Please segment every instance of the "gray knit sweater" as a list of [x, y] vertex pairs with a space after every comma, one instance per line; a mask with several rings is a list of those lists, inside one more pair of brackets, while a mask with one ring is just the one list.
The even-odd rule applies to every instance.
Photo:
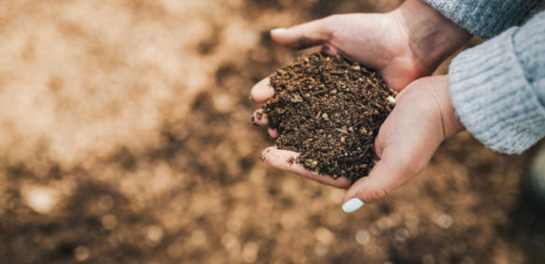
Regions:
[[491, 148], [500, 152], [511, 154], [523, 152], [545, 136], [545, 12], [534, 15], [544, 0], [423, 0], [451, 20], [472, 33], [489, 40], [474, 48], [464, 51], [453, 60], [449, 72], [450, 92], [456, 112], [467, 129], [480, 141]]

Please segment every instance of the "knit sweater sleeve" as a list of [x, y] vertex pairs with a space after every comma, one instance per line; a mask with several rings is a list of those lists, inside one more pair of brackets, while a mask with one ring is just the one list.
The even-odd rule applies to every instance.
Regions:
[[428, 4], [454, 22], [471, 33], [486, 39], [492, 38], [500, 33], [513, 26], [517, 26], [524, 22], [530, 15], [538, 10], [539, 6], [545, 2], [544, 0], [423, 0]]
[[450, 92], [456, 112], [467, 129], [479, 140], [493, 149], [508, 154], [520, 153], [533, 145], [545, 136], [545, 11], [541, 12], [521, 27], [513, 27], [496, 37], [476, 47], [463, 52], [452, 61], [449, 74]]

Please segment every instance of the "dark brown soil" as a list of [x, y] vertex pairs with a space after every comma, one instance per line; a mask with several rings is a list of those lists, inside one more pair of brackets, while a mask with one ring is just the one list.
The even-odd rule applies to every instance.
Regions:
[[332, 57], [316, 53], [299, 57], [295, 62], [277, 71], [271, 78], [271, 83], [276, 91], [275, 96], [264, 105], [264, 111], [269, 117], [270, 127], [279, 131], [279, 137], [274, 141], [277, 147], [302, 153], [296, 161], [308, 169], [334, 178], [346, 177], [354, 181], [368, 174], [376, 160], [374, 149], [374, 141], [381, 125], [394, 107], [388, 97], [394, 97], [396, 93], [387, 88], [385, 83], [376, 72], [356, 63], [351, 63], [339, 56]]

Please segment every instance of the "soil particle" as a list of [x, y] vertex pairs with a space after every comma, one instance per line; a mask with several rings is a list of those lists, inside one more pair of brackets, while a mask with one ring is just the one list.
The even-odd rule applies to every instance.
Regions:
[[367, 175], [375, 163], [374, 142], [381, 125], [394, 107], [390, 98], [395, 96], [395, 92], [389, 89], [376, 71], [367, 68], [357, 63], [352, 63], [339, 56], [332, 57], [317, 53], [299, 57], [295, 62], [279, 70], [271, 76], [271, 83], [275, 90], [275, 96], [263, 106], [264, 113], [268, 115], [270, 127], [280, 132], [274, 144], [279, 148], [300, 152], [299, 158], [293, 162], [301, 163], [307, 169], [335, 178], [346, 177], [354, 181]]

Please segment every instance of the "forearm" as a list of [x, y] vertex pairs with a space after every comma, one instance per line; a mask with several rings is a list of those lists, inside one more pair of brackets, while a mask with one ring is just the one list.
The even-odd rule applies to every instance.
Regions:
[[466, 128], [478, 139], [491, 148], [504, 153], [520, 153], [533, 145], [545, 135], [545, 13], [541, 13], [535, 17], [522, 27], [514, 27], [481, 45], [462, 53], [454, 59], [450, 67], [450, 89], [456, 111]]
[[545, 107], [545, 12], [542, 12], [532, 19], [515, 33], [513, 36], [513, 40], [514, 52], [524, 72], [525, 77], [539, 99], [541, 104]]
[[446, 16], [452, 21], [473, 34], [477, 35], [486, 39], [494, 37], [512, 26], [517, 26], [523, 23], [530, 15], [538, 10], [540, 5], [544, 4], [545, 0], [422, 0]]
[[408, 0], [392, 13], [392, 14], [399, 22], [408, 36], [409, 40], [409, 44], [414, 54], [428, 69], [433, 70], [445, 59], [452, 54], [471, 38], [471, 34], [467, 31], [457, 25], [430, 6], [421, 0]]

